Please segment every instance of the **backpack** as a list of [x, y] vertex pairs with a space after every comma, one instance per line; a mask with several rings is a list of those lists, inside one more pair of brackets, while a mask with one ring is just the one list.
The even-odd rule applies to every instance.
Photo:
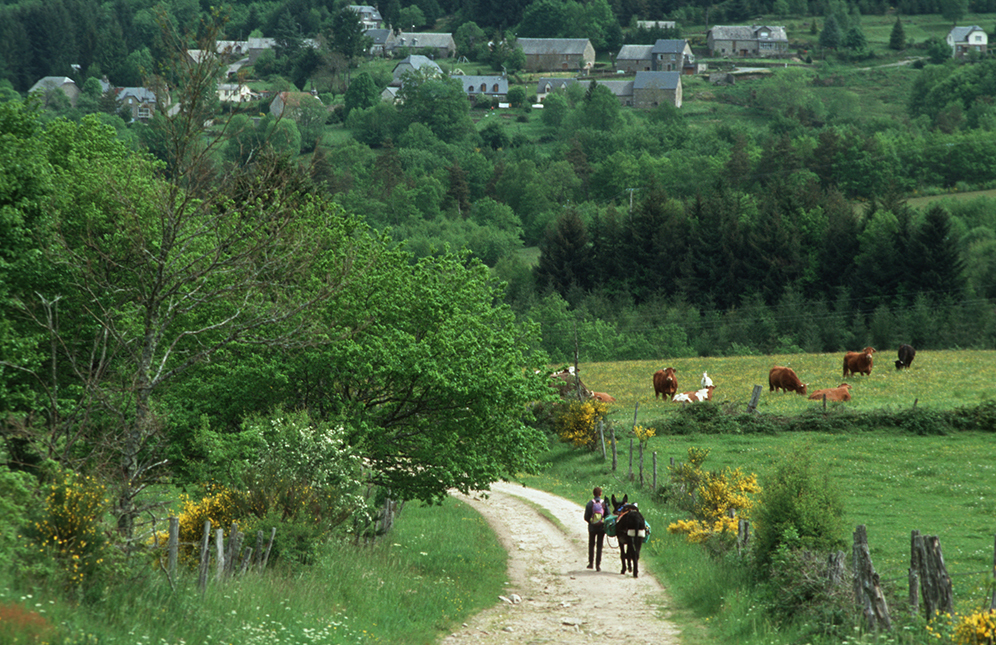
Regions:
[[616, 524], [617, 516], [611, 515], [604, 519], [604, 524], [606, 535], [610, 537], [616, 537]]
[[593, 500], [591, 520], [589, 520], [591, 524], [600, 524], [603, 522], [604, 512], [604, 503], [597, 500]]

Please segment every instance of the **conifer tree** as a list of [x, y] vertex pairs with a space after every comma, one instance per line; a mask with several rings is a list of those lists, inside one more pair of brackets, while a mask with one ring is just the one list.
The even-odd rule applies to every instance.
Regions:
[[905, 47], [906, 39], [903, 26], [900, 18], [898, 16], [890, 35], [889, 46], [892, 49], [897, 50], [903, 50]]

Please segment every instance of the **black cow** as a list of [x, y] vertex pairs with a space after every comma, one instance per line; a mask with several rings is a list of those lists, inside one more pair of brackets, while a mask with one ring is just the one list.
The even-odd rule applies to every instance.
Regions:
[[895, 361], [896, 370], [907, 368], [909, 368], [914, 358], [916, 353], [914, 348], [907, 344], [902, 344], [898, 350], [898, 360]]

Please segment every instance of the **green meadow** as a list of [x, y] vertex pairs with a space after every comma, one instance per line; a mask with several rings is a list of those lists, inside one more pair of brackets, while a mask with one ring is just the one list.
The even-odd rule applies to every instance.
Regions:
[[[993, 399], [996, 353], [976, 351], [919, 351], [910, 370], [895, 371], [895, 350], [881, 351], [870, 376], [842, 377], [842, 354], [804, 354], [773, 356], [677, 359], [658, 362], [580, 364], [581, 377], [589, 388], [615, 396], [608, 418], [618, 441], [618, 469], [612, 472], [610, 457], [554, 442], [541, 474], [523, 481], [582, 502], [595, 484], [612, 494], [638, 500], [654, 529], [645, 557], [675, 600], [673, 610], [686, 632], [686, 642], [710, 642], [735, 636], [743, 643], [783, 643], [801, 636], [792, 628], [776, 627], [761, 619], [749, 584], [718, 559], [666, 532], [667, 524], [688, 517], [652, 492], [653, 459], [656, 454], [658, 491], [666, 481], [668, 463], [686, 461], [689, 447], [709, 449], [704, 469], [740, 468], [757, 474], [761, 485], [780, 461], [807, 456], [828, 471], [842, 495], [847, 527], [866, 525], [873, 562], [890, 600], [894, 620], [910, 621], [905, 611], [911, 530], [938, 537], [953, 584], [956, 610], [966, 612], [980, 607], [991, 596], [996, 520], [996, 427], [985, 421], [976, 430], [917, 433], [894, 428], [849, 427], [846, 419], [915, 408], [925, 414], [972, 409]], [[638, 452], [633, 459], [634, 481], [630, 480], [630, 446], [634, 416], [640, 425], [660, 427], [663, 421], [681, 419], [681, 405], [655, 399], [651, 380], [654, 370], [668, 366], [677, 368], [680, 392], [697, 389], [702, 372], [707, 370], [716, 385], [713, 404], [724, 414], [744, 414], [754, 385], [764, 386], [757, 412], [764, 417], [797, 417], [822, 413], [822, 403], [794, 394], [768, 392], [767, 373], [773, 364], [791, 366], [812, 389], [852, 383], [853, 402], [829, 404], [826, 415], [844, 416], [833, 432], [794, 431], [747, 434], [706, 434], [694, 429], [650, 438], [644, 449], [644, 485], [640, 487]]]
[[795, 415], [822, 404], [797, 394], [769, 393], [768, 376], [771, 367], [777, 365], [791, 367], [810, 391], [837, 386], [844, 382], [852, 384], [852, 401], [840, 404], [850, 410], [863, 412], [885, 408], [896, 410], [918, 405], [940, 410], [975, 405], [994, 397], [996, 378], [996, 351], [918, 351], [910, 370], [895, 370], [896, 350], [891, 348], [875, 352], [872, 374], [842, 377], [843, 353], [693, 358], [603, 363], [582, 363], [579, 368], [582, 381], [592, 390], [611, 394], [617, 401], [611, 406], [610, 419], [632, 422], [634, 410], [639, 405], [639, 422], [677, 415], [680, 405], [654, 398], [652, 379], [655, 370], [673, 366], [677, 372], [679, 391], [699, 390], [702, 373], [707, 371], [715, 386], [713, 403], [745, 410], [755, 384], [762, 386], [762, 394], [758, 407], [758, 412], [780, 415]]

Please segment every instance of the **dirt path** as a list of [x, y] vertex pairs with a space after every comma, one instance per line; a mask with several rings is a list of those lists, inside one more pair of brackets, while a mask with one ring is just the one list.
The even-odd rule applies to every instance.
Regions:
[[[583, 507], [579, 504], [545, 492], [517, 485], [500, 482], [493, 484], [488, 499], [458, 495], [484, 516], [509, 554], [509, 586], [497, 605], [475, 616], [459, 630], [442, 639], [440, 645], [485, 644], [529, 644], [594, 642], [598, 640], [642, 644], [673, 645], [678, 643], [678, 629], [658, 613], [656, 606], [666, 606], [666, 595], [642, 559], [640, 579], [620, 575], [619, 551], [606, 546], [600, 572], [587, 569], [587, 531], [582, 519]], [[542, 515], [536, 507], [542, 507], [548, 515]]]

